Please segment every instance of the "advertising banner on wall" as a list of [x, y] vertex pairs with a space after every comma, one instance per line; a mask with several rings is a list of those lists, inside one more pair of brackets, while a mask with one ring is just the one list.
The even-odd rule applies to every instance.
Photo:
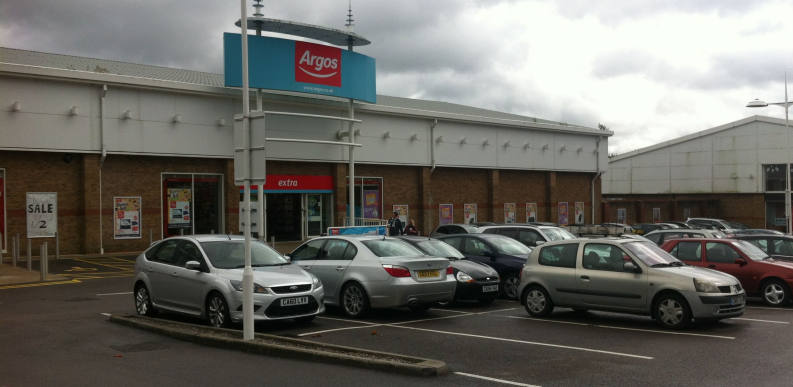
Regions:
[[537, 203], [526, 203], [526, 216], [527, 222], [536, 222], [537, 220]]
[[464, 222], [467, 224], [471, 224], [477, 222], [477, 204], [464, 204]]
[[53, 192], [47, 193], [34, 193], [28, 192], [26, 195], [26, 204], [27, 238], [44, 238], [55, 237], [55, 233], [58, 231], [57, 202], [57, 193]]
[[190, 207], [191, 197], [191, 189], [167, 189], [168, 205], [168, 228], [191, 228], [191, 221], [192, 211]]
[[516, 221], [516, 204], [514, 203], [505, 203], [504, 206], [504, 219], [505, 223], [515, 223]]
[[114, 239], [132, 239], [141, 238], [141, 197], [114, 197]]
[[626, 209], [623, 208], [619, 208], [617, 212], [617, 223], [623, 223], [623, 225], [626, 221]]
[[379, 198], [379, 190], [363, 190], [364, 202], [363, 217], [366, 219], [380, 219], [381, 214], [379, 212], [380, 207]]
[[567, 225], [569, 222], [569, 214], [568, 203], [566, 202], [559, 202], [558, 205], [558, 224], [561, 225]]
[[395, 212], [399, 214], [399, 218], [402, 224], [403, 229], [404, 228], [409, 220], [409, 214], [408, 210], [409, 210], [407, 203], [403, 205], [393, 205], [393, 209], [392, 212]]
[[453, 223], [453, 204], [440, 204], [439, 207], [439, 224], [442, 225], [449, 224]]
[[660, 223], [661, 221], [661, 209], [659, 208], [653, 208], [653, 223]]
[[585, 224], [585, 203], [583, 202], [575, 202], [575, 222], [573, 223], [580, 224]]
[[[359, 100], [376, 104], [376, 72], [375, 59], [359, 53], [330, 46], [300, 41], [248, 35], [249, 84], [251, 88], [271, 89], [325, 95]], [[242, 87], [241, 34], [225, 33], [223, 38], [224, 44], [224, 85], [228, 87]]]

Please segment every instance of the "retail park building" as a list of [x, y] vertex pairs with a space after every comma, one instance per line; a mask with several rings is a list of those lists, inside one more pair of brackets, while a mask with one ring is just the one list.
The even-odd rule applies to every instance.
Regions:
[[[234, 183], [234, 116], [242, 112], [241, 90], [222, 86], [224, 75], [6, 48], [0, 48], [0, 206], [0, 229], [4, 251], [14, 234], [29, 235], [32, 193], [57, 193], [57, 224], [62, 254], [107, 252], [138, 251], [148, 247], [150, 231], [155, 239], [183, 233], [239, 233], [240, 187]], [[525, 222], [532, 214], [536, 220], [567, 223], [600, 221], [601, 183], [597, 173], [606, 166], [608, 140], [612, 132], [449, 103], [377, 95], [377, 103], [355, 103], [356, 142], [364, 145], [355, 151], [356, 217], [388, 218], [396, 205], [404, 208], [424, 235], [443, 222], [461, 223], [472, 219], [465, 213], [474, 210], [476, 221]], [[267, 142], [266, 239], [300, 240], [319, 235], [329, 226], [344, 226], [347, 213], [347, 149], [320, 144]], [[265, 110], [347, 117], [347, 99], [265, 90], [263, 106]], [[333, 141], [349, 124], [301, 117], [280, 116], [267, 118], [267, 137]]]

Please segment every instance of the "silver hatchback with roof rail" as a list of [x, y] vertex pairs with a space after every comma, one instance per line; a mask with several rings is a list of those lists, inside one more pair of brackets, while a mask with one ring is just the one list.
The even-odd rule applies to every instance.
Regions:
[[728, 274], [689, 265], [673, 257], [651, 242], [625, 238], [605, 238], [601, 239], [578, 239], [549, 242], [532, 251], [522, 272], [519, 288], [520, 299], [530, 316], [541, 317], [549, 315], [556, 306], [572, 308], [577, 311], [595, 310], [636, 314], [652, 316], [663, 328], [680, 329], [688, 325], [692, 318], [699, 320], [714, 320], [742, 316], [745, 308], [745, 292], [736, 278]]
[[516, 224], [506, 224], [480, 227], [472, 232], [481, 233], [502, 235], [516, 240], [522, 243], [528, 247], [533, 248], [546, 242], [560, 240], [577, 238], [573, 234], [561, 227], [549, 226], [542, 226], [514, 223]]

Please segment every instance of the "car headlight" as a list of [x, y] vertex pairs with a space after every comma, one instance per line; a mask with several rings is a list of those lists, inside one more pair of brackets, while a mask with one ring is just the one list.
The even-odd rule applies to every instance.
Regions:
[[456, 275], [456, 279], [460, 282], [464, 282], [469, 283], [476, 282], [473, 278], [466, 273], [462, 271], [458, 271]]
[[322, 287], [322, 283], [320, 279], [318, 277], [314, 276], [313, 277], [313, 288], [316, 289]]
[[710, 282], [696, 278], [693, 279], [695, 288], [697, 292], [706, 293], [721, 293], [717, 286]]
[[[267, 294], [268, 292], [264, 287], [254, 282], [253, 287], [254, 293], [258, 293]], [[230, 280], [232, 287], [236, 290], [241, 292], [242, 291], [243, 283], [242, 281], [232, 280]]]

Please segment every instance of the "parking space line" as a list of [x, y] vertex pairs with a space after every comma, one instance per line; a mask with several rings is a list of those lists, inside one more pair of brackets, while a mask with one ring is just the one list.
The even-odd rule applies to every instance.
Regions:
[[329, 317], [321, 316], [316, 316], [321, 319], [325, 319], [339, 321], [354, 323], [364, 324], [371, 325], [379, 325], [381, 324], [375, 323], [371, 323], [357, 320], [353, 320], [341, 319]]
[[323, 333], [338, 331], [356, 329], [367, 328], [378, 327], [384, 325], [382, 324], [378, 324], [374, 325], [369, 325], [349, 327], [338, 328], [312, 332], [310, 332], [296, 335], [299, 337], [310, 336]]
[[760, 322], [774, 323], [783, 324], [789, 324], [789, 322], [780, 321], [766, 320], [755, 319], [747, 318], [731, 318], [734, 320], [742, 320]]
[[12, 285], [6, 285], [0, 286], [0, 290], [8, 289], [12, 289], [34, 287], [67, 284], [78, 283], [82, 282], [77, 279], [72, 279], [70, 280], [62, 281], [40, 282], [26, 284]]
[[759, 307], [747, 306], [744, 308], [751, 309], [763, 309], [767, 310], [786, 311], [793, 311], [793, 309], [789, 308], [784, 308], [764, 307]]
[[682, 332], [664, 331], [644, 329], [634, 328], [620, 327], [592, 324], [552, 320], [541, 319], [516, 316], [503, 316], [510, 318], [525, 319], [535, 321], [549, 322], [566, 324], [590, 326], [601, 328], [625, 330], [635, 331], [664, 334], [681, 335], [705, 337], [713, 338], [728, 339], [734, 340], [735, 337], [724, 336]]
[[441, 311], [457, 313], [466, 314], [472, 314], [472, 312], [459, 311], [455, 310], [447, 309], [442, 309], [432, 308], [428, 310], [437, 311]]
[[461, 333], [436, 330], [390, 324], [384, 324], [384, 326], [405, 329], [409, 329], [429, 332], [470, 337], [494, 340], [533, 345], [575, 350], [598, 353], [635, 358], [647, 360], [653, 360], [653, 357], [601, 350], [580, 347], [576, 347], [554, 344], [511, 339], [488, 336], [477, 335]]
[[110, 317], [112, 315], [109, 313], [100, 313], [101, 315]]
[[540, 387], [538, 386], [515, 382], [499, 379], [466, 373], [458, 372], [454, 372], [455, 375], [460, 375], [480, 379], [511, 385], [527, 387]]
[[126, 295], [133, 294], [133, 292], [123, 292], [119, 293], [114, 293], [100, 294], [95, 295], [97, 296], [105, 296], [122, 295]]

